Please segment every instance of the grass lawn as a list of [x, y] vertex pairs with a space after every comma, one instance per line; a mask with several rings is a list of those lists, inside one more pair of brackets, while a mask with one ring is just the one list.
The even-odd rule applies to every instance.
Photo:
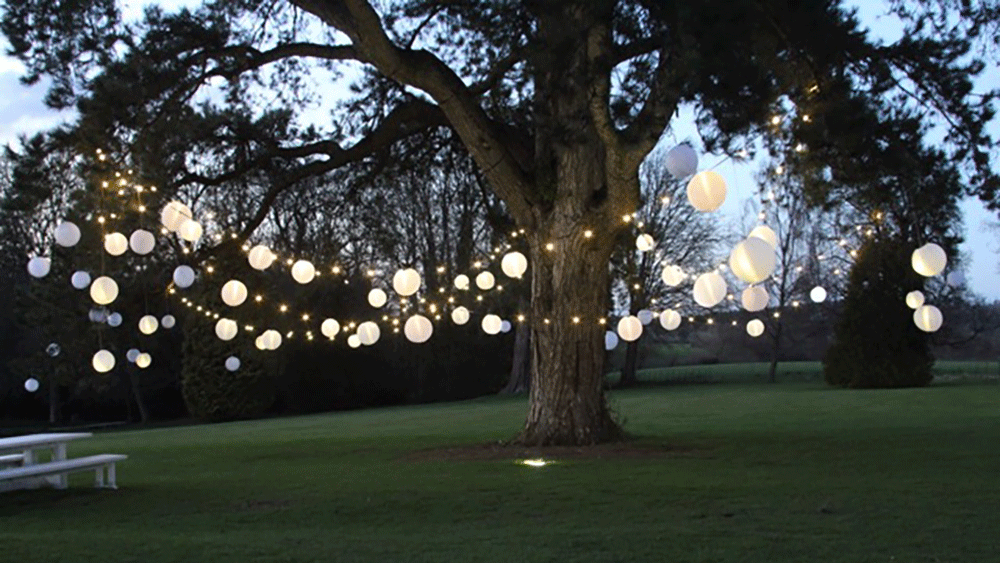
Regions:
[[412, 451], [500, 440], [516, 433], [526, 408], [523, 397], [226, 424], [108, 433], [70, 446], [72, 455], [117, 451], [131, 455], [119, 468], [120, 491], [90, 490], [91, 474], [72, 476], [69, 491], [24, 491], [0, 494], [0, 562], [115, 562], [492, 562], [653, 561], [676, 562], [1000, 562], [1000, 384], [941, 384], [922, 389], [887, 391], [841, 391], [806, 382], [776, 386], [742, 384], [648, 388], [613, 393], [612, 403], [644, 445], [671, 445], [680, 453], [658, 456], [567, 460], [542, 468], [525, 467], [508, 460], [414, 460]]
[[[637, 375], [640, 383], [727, 383], [742, 382], [749, 383], [766, 381], [769, 373], [770, 362], [690, 365], [670, 367], [657, 367], [639, 370]], [[933, 368], [934, 375], [942, 380], [963, 379], [1000, 379], [1000, 362], [968, 361], [937, 361]], [[823, 382], [822, 363], [817, 361], [790, 361], [779, 363], [777, 376], [778, 382]], [[608, 374], [609, 383], [616, 384], [620, 378], [619, 371]]]

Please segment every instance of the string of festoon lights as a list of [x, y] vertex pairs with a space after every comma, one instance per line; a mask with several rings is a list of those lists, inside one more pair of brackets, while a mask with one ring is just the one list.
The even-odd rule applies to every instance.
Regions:
[[[500, 257], [500, 269], [510, 280], [520, 280], [528, 269], [528, 259], [507, 241], [493, 248], [488, 258], [475, 262], [471, 271], [454, 276], [453, 289], [439, 288], [437, 296], [419, 295], [424, 280], [415, 268], [398, 268], [389, 282], [382, 282], [383, 268], [359, 268], [372, 283], [367, 299], [377, 312], [367, 319], [340, 320], [291, 309], [286, 303], [273, 304], [259, 292], [250, 299], [250, 291], [240, 279], [229, 279], [220, 286], [220, 298], [229, 309], [222, 312], [183, 294], [199, 278], [193, 267], [184, 263], [175, 268], [167, 293], [192, 311], [215, 321], [215, 333], [222, 341], [232, 340], [242, 331], [254, 336], [258, 350], [276, 350], [284, 339], [296, 337], [298, 331], [259, 327], [235, 319], [238, 307], [249, 300], [260, 307], [272, 306], [285, 317], [305, 323], [301, 333], [310, 342], [318, 333], [330, 341], [351, 331], [346, 340], [349, 347], [370, 346], [379, 340], [382, 331], [379, 322], [394, 333], [402, 332], [413, 343], [426, 342], [433, 333], [433, 321], [442, 321], [447, 314], [455, 325], [467, 324], [478, 307], [484, 304], [485, 291], [504, 291], [491, 269]], [[677, 287], [691, 278], [694, 301], [706, 310], [736, 299], [721, 273], [727, 270], [747, 285], [738, 296], [744, 310], [752, 313], [763, 312], [771, 298], [763, 284], [772, 279], [777, 265], [777, 235], [765, 224], [763, 211], [758, 225], [732, 249], [728, 259], [713, 270], [690, 277], [679, 265], [664, 264], [660, 278], [669, 287]], [[715, 170], [698, 170], [698, 157], [691, 145], [681, 144], [668, 151], [665, 164], [669, 173], [678, 180], [687, 180], [687, 202], [700, 212], [716, 212], [725, 200], [727, 190], [725, 178]], [[591, 318], [576, 314], [567, 320], [575, 324], [595, 323], [615, 328], [606, 331], [605, 347], [612, 350], [620, 340], [636, 341], [656, 317], [664, 330], [678, 329], [683, 315], [673, 307], [657, 313], [647, 309], [614, 320], [610, 315]], [[336, 263], [318, 267], [317, 262], [298, 256], [281, 256], [263, 244], [241, 246], [250, 267], [258, 271], [284, 267], [295, 281], [303, 286], [326, 272], [347, 277], [347, 272]], [[190, 208], [179, 201], [170, 201], [160, 211], [160, 236], [175, 235], [182, 254], [189, 254], [206, 233]], [[107, 229], [120, 215], [103, 209], [103, 200], [97, 218], [106, 254], [120, 256], [130, 249], [137, 255], [148, 255], [156, 245], [156, 235], [142, 226], [129, 236]], [[77, 289], [88, 289], [94, 304], [107, 307], [119, 296], [117, 282], [105, 273], [102, 254], [101, 276], [94, 279], [83, 269], [74, 273], [70, 283]], [[132, 208], [142, 215], [147, 211], [141, 196], [157, 189], [131, 183], [131, 171], [101, 183], [104, 193], [132, 199]], [[931, 242], [913, 252], [912, 267], [926, 277], [941, 275], [948, 263], [942, 248]], [[905, 299], [914, 310], [914, 322], [920, 329], [931, 333], [941, 327], [941, 310], [925, 302], [922, 292], [914, 290]], [[482, 311], [481, 329], [491, 336], [510, 331], [513, 323], [531, 320], [522, 312], [507, 320], [487, 310]], [[657, 243], [635, 214], [623, 216], [623, 221], [636, 224], [636, 249], [640, 252], [653, 252]], [[80, 241], [80, 230], [74, 223], [65, 220], [54, 229], [55, 244], [70, 248]], [[177, 321], [169, 312], [159, 319], [148, 312], [138, 321], [139, 332], [151, 336], [159, 327], [172, 328]], [[52, 259], [40, 255], [29, 259], [28, 272], [37, 279], [48, 275]], [[102, 348], [92, 357], [92, 366], [102, 374], [115, 366], [114, 354]], [[142, 368], [150, 366], [150, 354], [131, 349], [126, 358]], [[763, 321], [754, 318], [746, 324], [747, 333], [755, 337], [764, 333]], [[818, 285], [809, 294], [816, 303], [826, 300], [827, 291]], [[224, 363], [231, 372], [239, 369], [240, 360], [232, 355]], [[843, 238], [838, 243], [852, 259], [858, 255]], [[239, 235], [218, 230], [213, 234], [216, 241]], [[112, 314], [105, 321], [113, 327], [121, 323], [120, 315]], [[215, 271], [211, 263], [202, 268], [205, 280]], [[389, 288], [399, 299], [389, 306]], [[511, 240], [526, 233], [522, 230], [510, 232]], [[480, 291], [471, 299], [473, 282]], [[556, 242], [549, 242], [545, 248], [552, 252]], [[716, 324], [710, 316], [704, 323]], [[553, 319], [538, 319], [547, 325]], [[99, 161], [107, 157], [98, 151]], [[445, 274], [444, 265], [436, 273]]]

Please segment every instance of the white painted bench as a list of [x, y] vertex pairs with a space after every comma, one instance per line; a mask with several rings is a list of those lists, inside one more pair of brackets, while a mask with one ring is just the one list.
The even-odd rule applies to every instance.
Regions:
[[18, 466], [23, 465], [25, 458], [24, 454], [11, 454], [7, 455], [0, 455], [0, 468], [8, 466]]
[[[22, 488], [18, 482], [23, 480], [31, 482], [31, 478], [37, 477], [56, 476], [55, 487], [59, 489], [67, 489], [67, 477], [69, 473], [91, 470], [95, 470], [95, 487], [117, 489], [115, 463], [127, 459], [127, 455], [113, 454], [102, 454], [78, 458], [69, 459], [5, 469], [0, 469], [0, 490], [5, 489], [4, 485], [9, 484], [16, 488]], [[107, 481], [105, 481], [105, 470], [107, 474]]]

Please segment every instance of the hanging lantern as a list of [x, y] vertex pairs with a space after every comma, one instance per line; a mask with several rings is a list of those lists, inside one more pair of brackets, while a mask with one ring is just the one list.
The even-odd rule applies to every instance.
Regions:
[[117, 284], [112, 278], [105, 276], [101, 276], [92, 282], [90, 289], [90, 294], [93, 301], [100, 305], [107, 305], [113, 302], [118, 297], [118, 288]]
[[387, 301], [387, 294], [382, 289], [378, 288], [373, 288], [369, 293], [367, 298], [370, 305], [375, 308], [379, 308], [383, 306]]
[[725, 181], [722, 176], [712, 170], [699, 172], [691, 179], [687, 186], [687, 196], [692, 206], [699, 211], [708, 212], [717, 210], [725, 200], [727, 191]]
[[76, 271], [71, 277], [71, 285], [76, 289], [81, 290], [86, 288], [90, 285], [91, 281], [91, 277], [88, 272], [84, 271]]
[[127, 362], [134, 363], [140, 354], [140, 350], [133, 348], [127, 351], [126, 356]]
[[357, 348], [361, 346], [361, 342], [360, 338], [358, 334], [353, 334], [348, 337], [347, 342], [350, 348]]
[[241, 367], [241, 362], [239, 358], [235, 356], [229, 356], [225, 361], [225, 367], [228, 371], [233, 372], [237, 371]]
[[683, 282], [686, 277], [686, 275], [681, 267], [677, 265], [669, 265], [664, 268], [661, 275], [663, 282], [670, 287], [675, 287]]
[[188, 219], [181, 224], [177, 232], [182, 239], [189, 242], [194, 242], [200, 239], [203, 233], [203, 228], [200, 223], [192, 219]]
[[181, 265], [174, 270], [173, 279], [175, 285], [180, 288], [188, 288], [195, 282], [195, 271], [189, 266], [185, 265]]
[[261, 340], [265, 350], [277, 350], [282, 343], [282, 335], [276, 330], [271, 329], [264, 332], [261, 336]]
[[512, 328], [512, 323], [508, 320], [503, 320], [501, 324], [501, 333], [509, 333]]
[[98, 323], [102, 323], [106, 321], [109, 316], [107, 311], [103, 306], [98, 308], [92, 308], [88, 313], [88, 317], [91, 322]]
[[46, 257], [32, 257], [27, 264], [27, 271], [32, 277], [41, 278], [47, 276], [51, 268], [51, 259]]
[[484, 332], [490, 335], [495, 335], [499, 333], [502, 327], [502, 319], [498, 316], [494, 314], [488, 314], [482, 319], [481, 325]]
[[394, 275], [392, 283], [394, 291], [401, 296], [405, 297], [413, 295], [418, 291], [421, 285], [421, 276], [415, 269], [411, 268], [401, 270], [397, 271]]
[[966, 283], [964, 272], [956, 270], [948, 274], [946, 281], [949, 286], [957, 288], [964, 286]]
[[639, 252], [647, 252], [653, 249], [655, 245], [655, 242], [652, 236], [646, 233], [639, 235], [636, 239], [636, 247]]
[[777, 235], [771, 228], [765, 225], [760, 225], [756, 227], [749, 233], [748, 238], [753, 237], [759, 238], [765, 242], [775, 251], [777, 250]]
[[521, 252], [513, 251], [504, 256], [501, 262], [501, 269], [505, 275], [511, 278], [519, 279], [523, 276], [527, 269], [528, 263], [527, 259]]
[[756, 237], [750, 237], [736, 245], [729, 258], [729, 265], [733, 273], [741, 280], [752, 284], [761, 282], [769, 278], [776, 268], [776, 256], [773, 248], [765, 241]]
[[909, 292], [906, 296], [905, 301], [908, 307], [915, 310], [920, 308], [925, 302], [925, 297], [923, 293], [918, 290]]
[[244, 303], [247, 297], [248, 293], [246, 286], [240, 280], [230, 280], [224, 284], [221, 290], [221, 297], [224, 303], [231, 307], [236, 307]]
[[128, 248], [128, 239], [123, 234], [116, 232], [106, 234], [104, 241], [104, 247], [107, 253], [113, 256], [119, 256], [125, 253]]
[[155, 236], [150, 232], [142, 229], [138, 229], [132, 233], [129, 239], [129, 246], [134, 253], [141, 255], [145, 255], [150, 253], [153, 249], [155, 245]]
[[102, 349], [95, 353], [92, 359], [92, 365], [95, 371], [99, 373], [106, 373], [115, 367], [115, 357], [110, 351]]
[[820, 286], [816, 286], [811, 290], [810, 294], [810, 298], [813, 302], [817, 303], [821, 303], [825, 301], [828, 295], [826, 289]]
[[178, 231], [183, 223], [193, 217], [191, 210], [185, 205], [178, 201], [171, 201], [161, 210], [161, 222], [163, 226], [172, 232]]
[[152, 335], [158, 328], [159, 323], [156, 317], [151, 315], [146, 315], [141, 317], [138, 324], [139, 331], [146, 335]]
[[764, 333], [765, 329], [765, 325], [761, 320], [757, 319], [753, 319], [747, 323], [746, 328], [748, 335], [755, 338], [760, 336]]
[[462, 290], [468, 290], [470, 286], [470, 280], [468, 276], [464, 274], [461, 274], [456, 277], [454, 281], [454, 285], [457, 289]]
[[117, 327], [121, 325], [123, 321], [123, 317], [120, 313], [114, 312], [107, 316], [106, 322], [109, 326], [113, 327]]
[[454, 309], [451, 314], [451, 318], [456, 325], [463, 325], [467, 323], [470, 319], [470, 313], [468, 309], [463, 306], [459, 306]]
[[229, 341], [236, 337], [238, 330], [238, 324], [233, 320], [226, 318], [222, 318], [217, 321], [215, 328], [216, 335], [220, 340]]
[[267, 246], [261, 245], [256, 245], [248, 252], [248, 262], [250, 266], [256, 270], [263, 271], [270, 267], [276, 259], [276, 257]]
[[25, 390], [30, 393], [34, 393], [38, 390], [40, 385], [38, 380], [34, 378], [30, 378], [25, 381], [24, 386]]
[[637, 313], [637, 317], [643, 325], [649, 325], [654, 317], [653, 312], [647, 309], [642, 309]]
[[165, 329], [170, 329], [174, 327], [176, 323], [176, 318], [172, 315], [168, 314], [163, 316], [160, 322], [161, 326]]
[[619, 320], [617, 327], [617, 331], [622, 340], [628, 342], [632, 342], [637, 340], [642, 336], [643, 328], [641, 321], [636, 316], [627, 316]]
[[379, 339], [381, 334], [379, 326], [375, 323], [370, 321], [366, 321], [358, 325], [357, 331], [361, 344], [367, 346], [374, 345]]
[[679, 313], [671, 308], [662, 312], [659, 317], [661, 326], [666, 330], [672, 331], [678, 328], [681, 322], [681, 317]]
[[615, 332], [611, 331], [606, 331], [604, 341], [605, 350], [610, 351], [617, 347], [619, 340], [618, 336]]
[[911, 258], [911, 264], [914, 270], [919, 274], [926, 277], [932, 277], [938, 275], [943, 272], [947, 265], [947, 257], [944, 251], [939, 245], [933, 243], [929, 243], [913, 251]]
[[428, 318], [421, 315], [414, 315], [409, 318], [404, 325], [404, 334], [408, 340], [414, 343], [422, 343], [427, 341], [431, 336], [433, 332], [433, 326], [431, 322]]
[[340, 325], [337, 320], [330, 318], [326, 318], [321, 325], [321, 333], [328, 338], [332, 339], [339, 333], [340, 329]]
[[255, 347], [259, 350], [263, 351], [267, 349], [264, 340], [263, 334], [262, 334], [255, 338]]
[[923, 305], [915, 311], [913, 316], [914, 322], [919, 329], [925, 332], [931, 333], [939, 330], [943, 323], [943, 316], [940, 310], [936, 307], [932, 305]]
[[682, 179], [692, 175], [697, 171], [698, 161], [698, 156], [694, 149], [688, 144], [682, 143], [671, 149], [667, 154], [665, 160], [665, 164], [668, 172], [676, 179]]
[[716, 272], [709, 272], [698, 277], [695, 282], [694, 287], [694, 298], [697, 303], [703, 307], [709, 308], [714, 306], [721, 302], [725, 297], [726, 293], [726, 284], [724, 278]]
[[73, 247], [78, 243], [81, 237], [81, 232], [77, 225], [68, 221], [63, 221], [55, 228], [55, 240], [58, 245], [65, 247]]
[[747, 288], [742, 292], [741, 301], [744, 309], [749, 312], [758, 312], [766, 308], [769, 301], [769, 296], [766, 290], [763, 286], [752, 286]]
[[299, 260], [294, 263], [291, 270], [291, 275], [295, 281], [301, 284], [308, 284], [315, 278], [315, 268], [313, 264], [306, 260]]
[[152, 359], [150, 354], [145, 352], [139, 354], [136, 358], [135, 362], [136, 366], [142, 369], [148, 368], [151, 365]]
[[485, 291], [493, 288], [495, 284], [495, 278], [491, 272], [484, 271], [477, 275], [476, 280], [476, 284], [480, 289]]

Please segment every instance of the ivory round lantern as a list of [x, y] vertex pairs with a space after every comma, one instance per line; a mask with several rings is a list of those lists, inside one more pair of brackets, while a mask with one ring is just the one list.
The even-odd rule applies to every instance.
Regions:
[[88, 272], [84, 271], [76, 271], [71, 277], [71, 285], [76, 289], [81, 290], [86, 288], [90, 285], [91, 281], [91, 277]]
[[662, 312], [659, 318], [661, 326], [666, 330], [671, 331], [677, 329], [681, 323], [681, 317], [679, 313], [671, 308]]
[[478, 288], [485, 291], [493, 288], [495, 284], [495, 278], [493, 274], [487, 271], [484, 271], [477, 275], [475, 282]]
[[106, 234], [104, 241], [104, 248], [107, 253], [113, 256], [119, 256], [125, 253], [128, 248], [128, 239], [123, 234], [116, 232]]
[[646, 252], [650, 251], [654, 248], [655, 242], [652, 236], [646, 233], [639, 235], [636, 239], [636, 249], [641, 252]]
[[749, 312], [758, 312], [766, 308], [769, 301], [769, 296], [766, 290], [763, 286], [752, 286], [745, 289], [741, 295], [741, 302], [745, 310]]
[[777, 235], [771, 228], [765, 225], [760, 225], [756, 227], [749, 233], [748, 237], [755, 237], [760, 239], [767, 243], [773, 250], [777, 250]]
[[415, 315], [408, 318], [404, 325], [404, 335], [410, 342], [417, 343], [422, 343], [427, 341], [431, 336], [433, 332], [433, 326], [431, 322], [427, 317], [420, 315]]
[[746, 328], [748, 335], [755, 338], [760, 336], [764, 333], [765, 329], [765, 325], [761, 320], [757, 319], [753, 319], [747, 323]]
[[719, 303], [725, 298], [726, 292], [726, 284], [724, 278], [716, 272], [709, 272], [698, 277], [695, 282], [694, 287], [694, 299], [700, 306], [708, 308], [713, 307]]
[[690, 204], [696, 209], [703, 212], [716, 211], [725, 201], [727, 190], [725, 181], [721, 175], [712, 170], [699, 172], [687, 184], [687, 194]]
[[244, 303], [247, 297], [248, 293], [246, 286], [240, 280], [230, 280], [224, 284], [221, 290], [221, 297], [224, 303], [231, 307], [236, 307]]
[[502, 330], [502, 319], [498, 316], [494, 314], [488, 314], [482, 319], [481, 326], [484, 332], [490, 335], [496, 335]]
[[463, 290], [468, 290], [470, 286], [470, 280], [468, 276], [464, 274], [461, 274], [456, 277], [454, 281], [454, 285], [456, 289]]
[[171, 201], [161, 210], [161, 224], [171, 232], [175, 232], [179, 230], [184, 221], [191, 219], [193, 215], [189, 207], [178, 201]]
[[32, 277], [41, 278], [47, 276], [51, 268], [51, 259], [46, 257], [34, 257], [29, 260], [27, 267], [27, 271]]
[[379, 326], [375, 323], [370, 321], [366, 321], [357, 326], [357, 334], [362, 345], [369, 346], [374, 345], [379, 340], [381, 333]]
[[132, 348], [127, 351], [126, 356], [127, 361], [133, 364], [141, 353], [138, 349]]
[[936, 307], [932, 305], [923, 305], [914, 311], [913, 319], [916, 326], [922, 331], [930, 333], [939, 330], [943, 323], [943, 316], [940, 310]]
[[152, 362], [152, 358], [150, 354], [144, 352], [139, 354], [136, 358], [135, 362], [136, 366], [142, 369], [148, 368]]
[[393, 289], [399, 296], [407, 297], [417, 293], [421, 285], [422, 281], [419, 272], [412, 268], [408, 268], [397, 271], [394, 275], [392, 282]]
[[734, 275], [743, 281], [749, 283], [759, 283], [767, 279], [773, 273], [776, 266], [776, 258], [774, 249], [763, 240], [756, 237], [749, 237], [735, 246], [729, 258], [729, 265]]
[[238, 325], [236, 321], [226, 318], [222, 318], [217, 321], [215, 328], [216, 335], [220, 340], [229, 341], [236, 337], [238, 330]]
[[617, 347], [619, 340], [618, 336], [615, 332], [611, 331], [606, 331], [604, 341], [605, 350], [610, 351]]
[[192, 219], [188, 219], [181, 224], [177, 232], [182, 239], [189, 242], [195, 242], [200, 239], [203, 233], [203, 228], [200, 223]]
[[914, 270], [919, 274], [926, 277], [932, 277], [941, 274], [947, 265], [947, 257], [944, 251], [939, 245], [933, 243], [929, 243], [913, 251], [911, 258], [911, 264]]
[[267, 246], [261, 245], [252, 247], [248, 254], [248, 263], [253, 269], [261, 271], [265, 270], [271, 266], [276, 258], [276, 257]]
[[160, 323], [162, 327], [166, 329], [170, 329], [174, 327], [176, 323], [176, 319], [173, 315], [167, 314], [162, 317]]
[[360, 338], [358, 334], [353, 334], [348, 337], [347, 342], [350, 348], [357, 348], [361, 346], [361, 342]]
[[225, 367], [228, 371], [233, 372], [237, 371], [241, 367], [241, 362], [239, 358], [235, 356], [229, 356], [225, 361]]
[[113, 369], [116, 363], [114, 355], [109, 350], [102, 349], [95, 353], [92, 359], [92, 367], [99, 373], [106, 373]]
[[527, 270], [528, 262], [526, 257], [521, 252], [513, 251], [505, 255], [501, 262], [501, 269], [506, 276], [517, 279], [522, 277]]
[[470, 319], [470, 313], [468, 309], [463, 306], [459, 306], [454, 309], [451, 314], [452, 321], [457, 325], [463, 325], [467, 323]]
[[294, 263], [291, 270], [291, 275], [294, 280], [300, 284], [308, 284], [314, 279], [316, 271], [314, 265], [310, 262], [306, 260], [299, 260]]
[[[113, 327], [117, 327], [121, 325], [123, 321], [123, 317], [120, 313], [114, 312], [107, 316], [106, 321], [109, 326]], [[141, 331], [141, 324], [140, 329]]]
[[667, 170], [674, 178], [679, 179], [685, 178], [693, 174], [697, 171], [698, 161], [698, 156], [694, 149], [686, 143], [682, 143], [671, 149], [667, 154], [665, 159], [665, 163]]
[[649, 325], [652, 321], [654, 317], [653, 312], [647, 309], [642, 309], [637, 313], [637, 317], [643, 325]]
[[94, 280], [90, 287], [90, 295], [93, 301], [100, 305], [107, 305], [111, 303], [117, 298], [119, 290], [117, 284], [112, 278], [105, 276], [101, 276]]
[[146, 315], [141, 317], [138, 324], [139, 331], [147, 336], [155, 333], [159, 326], [158, 319], [152, 315]]
[[676, 265], [669, 265], [664, 268], [661, 274], [661, 278], [666, 285], [670, 287], [675, 287], [683, 282], [686, 276], [682, 268]]
[[265, 350], [277, 350], [282, 343], [282, 336], [277, 330], [270, 329], [263, 332], [260, 338]]
[[176, 268], [173, 273], [173, 280], [175, 285], [180, 288], [188, 288], [195, 282], [195, 272], [190, 266], [182, 265]]
[[810, 292], [810, 298], [813, 302], [817, 303], [821, 303], [825, 301], [828, 295], [827, 291], [822, 286], [815, 286]]
[[627, 342], [632, 342], [638, 340], [641, 336], [643, 331], [643, 327], [640, 319], [635, 316], [626, 316], [619, 320], [617, 327], [617, 332], [621, 339]]
[[68, 221], [63, 221], [55, 228], [55, 240], [58, 245], [65, 247], [73, 247], [78, 243], [81, 237], [81, 231], [77, 225]]
[[155, 243], [155, 236], [150, 231], [139, 229], [132, 233], [129, 239], [129, 246], [134, 253], [141, 255], [147, 255], [154, 249]]
[[264, 341], [263, 334], [258, 336], [257, 336], [255, 340], [255, 347], [259, 350], [263, 351], [266, 350], [266, 346]]
[[329, 339], [333, 339], [340, 331], [340, 326], [339, 322], [331, 318], [326, 318], [321, 325], [321, 333]]
[[373, 288], [368, 294], [367, 298], [370, 305], [375, 308], [379, 308], [383, 306], [387, 301], [387, 294], [382, 289], [378, 288]]
[[925, 296], [922, 292], [918, 290], [910, 291], [906, 296], [905, 301], [908, 307], [915, 310], [920, 308], [924, 304], [925, 300]]
[[24, 386], [25, 390], [31, 393], [36, 392], [39, 388], [39, 381], [34, 378], [30, 378], [25, 381]]

